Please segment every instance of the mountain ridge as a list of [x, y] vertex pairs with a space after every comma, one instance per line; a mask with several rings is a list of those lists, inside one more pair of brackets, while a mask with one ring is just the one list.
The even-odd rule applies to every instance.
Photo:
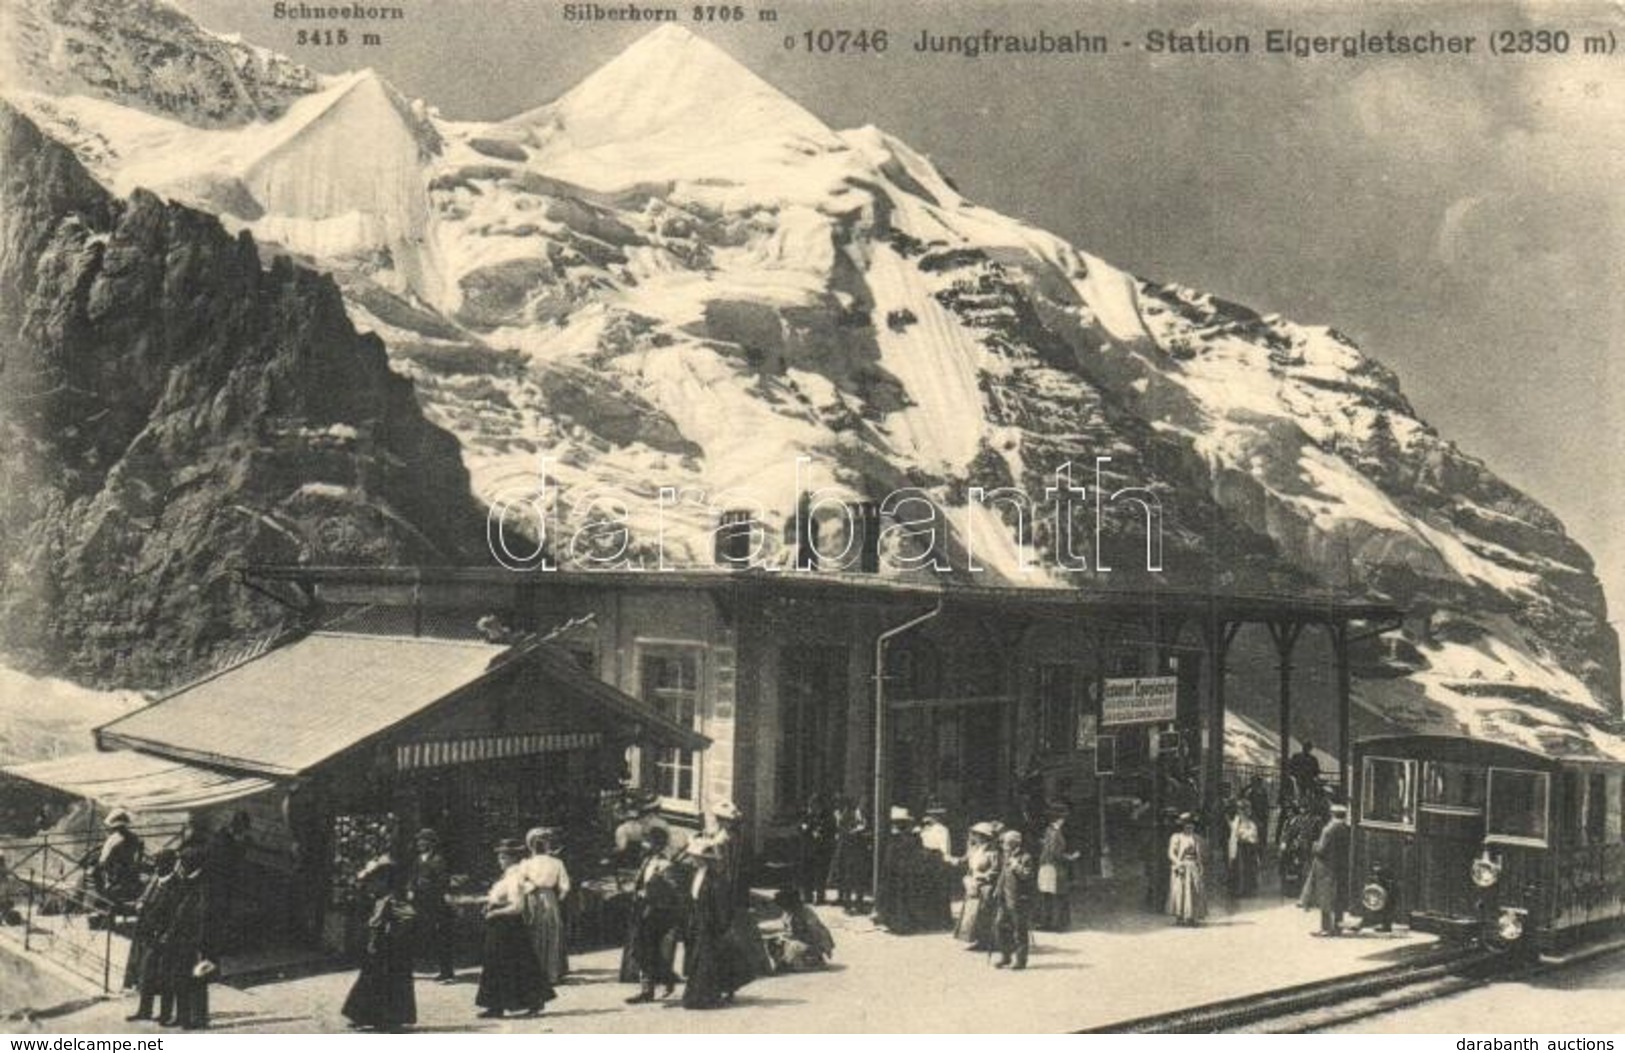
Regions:
[[[923, 155], [875, 127], [835, 132], [714, 45], [685, 30], [656, 30], [625, 53], [665, 75], [630, 84], [624, 54], [550, 104], [500, 122], [449, 122], [416, 103], [335, 119], [340, 137], [389, 128], [390, 145], [339, 171], [307, 151], [296, 164], [308, 190], [282, 198], [248, 186], [252, 206], [209, 200], [227, 224], [335, 274], [356, 324], [381, 336], [432, 420], [455, 432], [479, 498], [535, 489], [541, 463], [556, 494], [618, 487], [648, 504], [618, 517], [629, 558], [650, 553], [656, 537], [683, 561], [707, 561], [716, 505], [676, 509], [655, 523], [654, 483], [752, 499], [770, 528], [770, 556], [779, 558], [800, 485], [860, 499], [915, 484], [942, 506], [953, 551], [974, 548], [995, 580], [1044, 586], [1103, 584], [1105, 572], [1059, 578], [1021, 566], [1054, 555], [1053, 524], [1017, 539], [1006, 516], [969, 500], [970, 487], [1009, 485], [1040, 495], [1061, 465], [1109, 457], [1107, 487], [1145, 486], [1165, 502], [1168, 580], [1194, 587], [1378, 590], [1422, 613], [1396, 660], [1406, 696], [1374, 680], [1362, 688], [1374, 708], [1451, 707], [1499, 682], [1617, 715], [1619, 651], [1589, 557], [1552, 514], [1419, 420], [1392, 373], [1331, 328], [1298, 325], [1179, 285], [1144, 281], [1043, 231], [971, 203]], [[97, 174], [116, 183], [129, 160], [101, 111], [64, 96], [21, 101], [69, 140], [68, 118], [104, 133], [114, 147]], [[1138, 522], [1108, 516], [1105, 558], [1119, 586], [1145, 580]], [[706, 103], [682, 77], [695, 71], [761, 103], [737, 123], [697, 120]], [[382, 207], [343, 194], [380, 174], [394, 196]], [[249, 131], [166, 129], [177, 141], [254, 134]], [[570, 508], [572, 526], [604, 520], [605, 507]]]

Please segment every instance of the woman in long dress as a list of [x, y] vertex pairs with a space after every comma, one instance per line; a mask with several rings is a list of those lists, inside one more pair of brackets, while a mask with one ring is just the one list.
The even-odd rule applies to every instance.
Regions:
[[986, 951], [992, 948], [992, 908], [988, 902], [999, 871], [999, 850], [993, 842], [994, 830], [990, 823], [978, 822], [970, 828], [967, 838], [968, 845], [965, 860], [966, 873], [963, 878], [964, 897], [954, 932], [955, 938], [968, 944], [968, 949]]
[[1207, 902], [1203, 871], [1203, 847], [1200, 837], [1196, 833], [1195, 820], [1191, 812], [1180, 816], [1180, 828], [1171, 836], [1168, 847], [1168, 857], [1170, 865], [1170, 881], [1167, 905], [1167, 911], [1178, 925], [1196, 925], [1207, 915]]
[[695, 868], [687, 891], [689, 902], [685, 960], [686, 981], [682, 1002], [684, 1009], [710, 1009], [718, 1007], [733, 996], [731, 957], [727, 942], [732, 910], [731, 895], [723, 875], [719, 848], [706, 838], [690, 841], [687, 857]]
[[549, 984], [559, 984], [569, 971], [561, 903], [571, 890], [570, 877], [562, 861], [551, 853], [557, 830], [539, 826], [526, 833], [526, 843], [531, 854], [518, 865], [524, 900], [524, 916], [536, 955]]
[[393, 1031], [417, 1022], [412, 970], [414, 945], [410, 935], [414, 912], [401, 887], [401, 868], [387, 855], [371, 861], [358, 877], [358, 884], [374, 898], [367, 926], [368, 939], [360, 972], [340, 1010], [353, 1027]]
[[715, 806], [712, 813], [713, 825], [709, 838], [718, 855], [713, 867], [730, 894], [731, 909], [727, 936], [728, 990], [733, 991], [758, 977], [772, 972], [772, 962], [750, 909], [751, 901], [750, 881], [753, 869], [746, 842], [742, 835], [743, 814], [732, 801], [724, 800]]
[[1235, 814], [1230, 817], [1227, 856], [1229, 868], [1229, 889], [1232, 896], [1242, 898], [1253, 896], [1257, 893], [1260, 833], [1248, 800], [1237, 801]]
[[481, 1017], [499, 1017], [512, 1010], [535, 1016], [555, 994], [540, 966], [524, 917], [526, 896], [522, 890], [519, 866], [526, 853], [516, 841], [505, 841], [498, 845], [497, 856], [502, 875], [489, 890], [484, 913], [485, 933], [481, 973], [475, 1002], [482, 1010]]

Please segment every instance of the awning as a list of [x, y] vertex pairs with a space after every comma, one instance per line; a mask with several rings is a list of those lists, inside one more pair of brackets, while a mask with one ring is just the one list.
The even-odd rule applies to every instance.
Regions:
[[582, 669], [568, 652], [539, 639], [514, 644], [326, 631], [316, 633], [215, 674], [98, 730], [99, 745], [155, 754], [187, 762], [270, 777], [294, 777], [310, 771], [340, 755], [400, 731], [439, 708], [468, 697], [480, 685], [509, 674], [532, 676], [539, 684], [534, 704], [582, 714], [589, 728], [556, 730], [625, 730], [629, 737], [648, 744], [703, 751], [710, 741]]
[[98, 742], [262, 775], [294, 776], [314, 768], [332, 757], [394, 727], [486, 677], [505, 664], [510, 647], [490, 643], [318, 632], [183, 688], [156, 703], [99, 729]]
[[109, 752], [93, 752], [0, 768], [4, 774], [138, 813], [189, 811], [221, 804], [271, 789], [277, 784], [266, 778], [230, 774], [133, 751], [124, 750]]

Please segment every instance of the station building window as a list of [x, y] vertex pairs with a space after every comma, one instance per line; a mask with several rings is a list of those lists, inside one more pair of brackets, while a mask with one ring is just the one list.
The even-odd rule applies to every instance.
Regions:
[[[640, 696], [658, 712], [679, 724], [701, 732], [700, 679], [700, 647], [685, 645], [657, 645], [639, 647]], [[666, 804], [686, 809], [697, 808], [699, 800], [698, 755], [695, 751], [675, 748], [644, 750], [639, 783], [658, 794]]]

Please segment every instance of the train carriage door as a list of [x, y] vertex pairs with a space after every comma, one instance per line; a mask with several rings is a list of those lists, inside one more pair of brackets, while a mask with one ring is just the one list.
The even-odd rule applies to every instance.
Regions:
[[1475, 919], [1478, 894], [1471, 880], [1471, 865], [1480, 850], [1485, 830], [1484, 814], [1486, 773], [1483, 767], [1443, 761], [1427, 761], [1423, 768], [1418, 824], [1418, 879], [1416, 912], [1459, 919]]

